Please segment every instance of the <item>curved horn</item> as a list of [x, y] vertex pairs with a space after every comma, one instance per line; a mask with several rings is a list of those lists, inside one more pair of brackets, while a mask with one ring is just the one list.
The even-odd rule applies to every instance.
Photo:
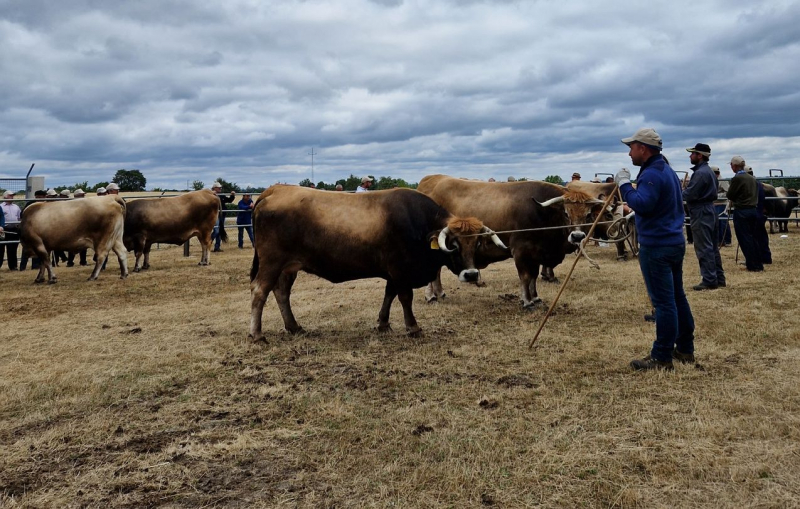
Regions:
[[593, 205], [601, 205], [605, 203], [604, 200], [596, 199], [592, 199], [586, 202], [587, 203]]
[[494, 244], [503, 249], [508, 250], [508, 248], [500, 239], [495, 232], [486, 226], [483, 226], [482, 233], [490, 233], [491, 235], [490, 237]]
[[[538, 203], [543, 207], [548, 207], [555, 204], [561, 203], [565, 201], [565, 197], [562, 195], [563, 196], [556, 197], [541, 203], [537, 202]], [[535, 198], [534, 201], [536, 201]]]
[[450, 253], [456, 251], [453, 249], [448, 249], [446, 245], [446, 241], [447, 235], [449, 231], [449, 227], [445, 227], [440, 233], [438, 237], [438, 244], [440, 249], [445, 252]]

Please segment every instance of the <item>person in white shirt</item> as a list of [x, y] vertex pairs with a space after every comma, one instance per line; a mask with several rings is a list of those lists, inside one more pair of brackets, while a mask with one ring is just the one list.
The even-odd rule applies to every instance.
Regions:
[[374, 179], [368, 176], [364, 176], [361, 181], [361, 185], [357, 188], [355, 192], [358, 193], [367, 192], [372, 185]]
[[[4, 202], [0, 204], [5, 220], [5, 230], [6, 236], [5, 241], [15, 241], [19, 240], [19, 223], [21, 215], [21, 208], [13, 202], [14, 193], [7, 190], [4, 194]], [[14, 271], [18, 270], [18, 260], [17, 258], [18, 242], [10, 243], [0, 244], [0, 266], [2, 266], [4, 259], [7, 255], [9, 270]]]

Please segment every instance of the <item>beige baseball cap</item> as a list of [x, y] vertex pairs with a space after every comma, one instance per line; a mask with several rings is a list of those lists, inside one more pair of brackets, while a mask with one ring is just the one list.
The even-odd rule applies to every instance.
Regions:
[[745, 164], [745, 160], [740, 156], [736, 155], [738, 156], [735, 156], [731, 159], [730, 164], [738, 166], [743, 165]]
[[74, 196], [80, 196], [85, 195], [85, 192], [80, 188], [76, 189], [75, 189], [73, 193]]
[[118, 185], [117, 184], [112, 182], [107, 186], [107, 190], [118, 190], [120, 189]]
[[361, 180], [362, 184], [366, 183], [367, 182], [372, 182], [374, 179], [368, 176], [363, 176]]
[[70, 196], [70, 190], [68, 189], [64, 189], [59, 193], [61, 196], [68, 197]]
[[621, 140], [623, 143], [629, 146], [634, 142], [638, 142], [656, 149], [661, 150], [662, 148], [662, 140], [659, 134], [653, 128], [641, 128], [632, 136]]

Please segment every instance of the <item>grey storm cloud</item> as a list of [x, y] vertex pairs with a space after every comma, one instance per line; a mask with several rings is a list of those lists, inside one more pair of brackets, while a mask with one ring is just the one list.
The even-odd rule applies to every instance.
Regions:
[[588, 168], [611, 171], [630, 162], [619, 139], [646, 125], [657, 128], [674, 154], [701, 139], [730, 152], [755, 151], [747, 159], [765, 167], [797, 168], [800, 143], [797, 59], [800, 55], [800, 5], [794, 2], [752, 2], [680, 1], [654, 6], [644, 18], [639, 3], [551, 2], [420, 0], [378, 0], [245, 2], [162, 1], [118, 2], [30, 0], [26, 2], [0, 1], [0, 176], [18, 176], [33, 162], [49, 184], [107, 181], [120, 168], [142, 169], [150, 186], [183, 187], [187, 180], [216, 178], [267, 185], [277, 181], [296, 182], [310, 175], [310, 149], [315, 146], [316, 179], [331, 181], [355, 173], [401, 176], [415, 182], [428, 173], [441, 172], [476, 178], [514, 174], [536, 178]]

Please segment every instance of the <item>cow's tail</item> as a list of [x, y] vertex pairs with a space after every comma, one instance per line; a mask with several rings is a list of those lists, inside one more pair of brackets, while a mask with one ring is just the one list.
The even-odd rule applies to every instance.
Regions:
[[126, 203], [124, 199], [118, 195], [113, 195], [114, 200], [119, 204], [122, 209], [123, 219], [125, 218], [127, 210], [126, 207]]
[[250, 273], [250, 282], [254, 281], [257, 275], [259, 266], [258, 249], [256, 249], [258, 248], [254, 249], [254, 255]]

